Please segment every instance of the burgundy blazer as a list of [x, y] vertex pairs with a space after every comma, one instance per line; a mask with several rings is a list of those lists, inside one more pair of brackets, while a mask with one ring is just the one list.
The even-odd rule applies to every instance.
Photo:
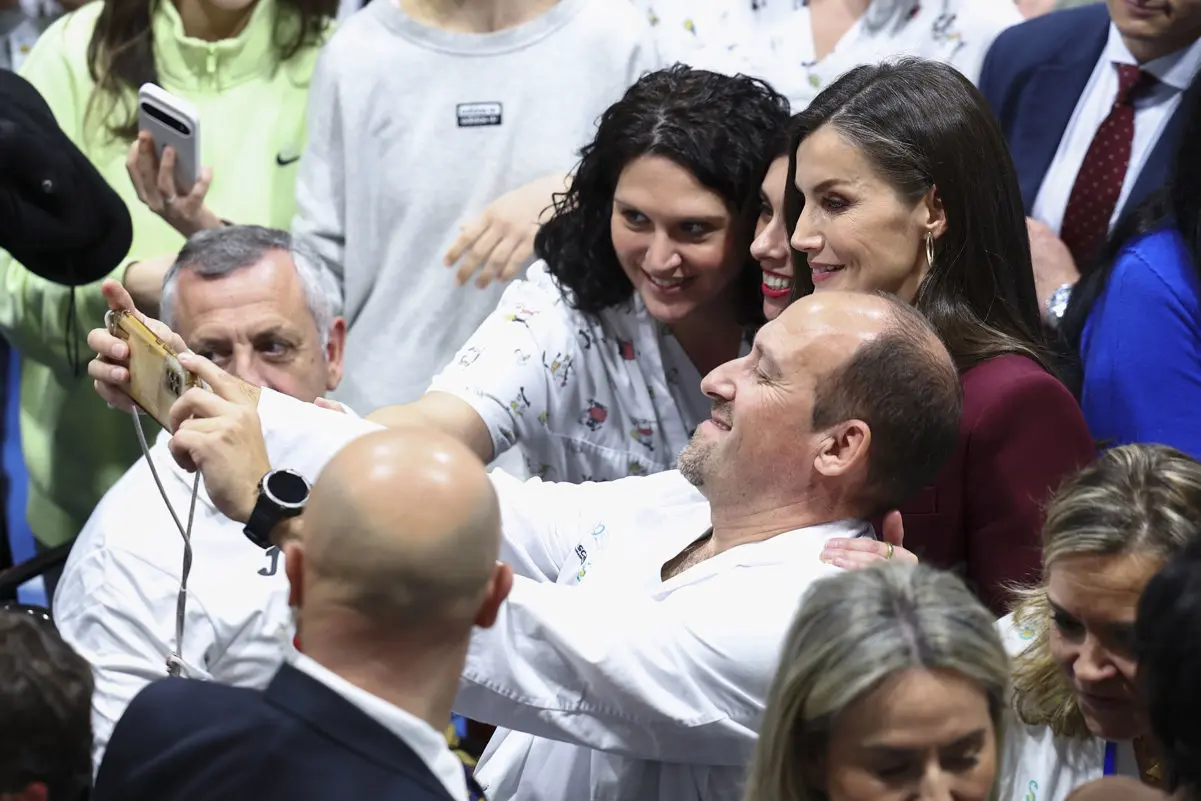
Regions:
[[904, 545], [927, 564], [957, 572], [998, 616], [1005, 614], [1011, 599], [1006, 586], [1040, 579], [1041, 570], [1041, 531], [1046, 503], [1065, 478], [1093, 460], [1096, 450], [1079, 405], [1067, 389], [1034, 361], [1020, 355], [1005, 355], [985, 361], [961, 374], [964, 402], [956, 448], [933, 485], [928, 485], [900, 509], [904, 528]]

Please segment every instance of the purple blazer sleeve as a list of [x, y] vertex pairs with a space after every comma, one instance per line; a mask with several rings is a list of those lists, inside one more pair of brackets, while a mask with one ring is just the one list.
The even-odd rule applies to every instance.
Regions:
[[984, 602], [1000, 614], [1010, 602], [1008, 587], [1016, 581], [1038, 580], [1041, 567], [1041, 532], [1046, 504], [1063, 481], [1094, 458], [1096, 450], [1079, 406], [1068, 390], [1055, 378], [1024, 358], [1001, 357], [965, 375], [965, 396], [982, 400], [964, 409], [969, 433], [964, 465], [964, 524], [967, 541], [967, 576]]

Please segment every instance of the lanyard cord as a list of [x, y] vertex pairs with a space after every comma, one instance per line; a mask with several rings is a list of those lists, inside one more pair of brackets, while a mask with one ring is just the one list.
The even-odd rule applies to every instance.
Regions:
[[183, 539], [184, 549], [180, 588], [177, 598], [176, 613], [175, 649], [168, 657], [166, 664], [168, 676], [180, 676], [183, 664], [182, 649], [187, 589], [187, 583], [192, 562], [192, 554], [190, 538], [198, 494], [200, 478], [200, 472], [195, 473], [187, 522], [184, 526], [173, 508], [155, 467], [140, 420], [140, 413], [136, 408], [132, 413], [139, 443], [158, 489]]

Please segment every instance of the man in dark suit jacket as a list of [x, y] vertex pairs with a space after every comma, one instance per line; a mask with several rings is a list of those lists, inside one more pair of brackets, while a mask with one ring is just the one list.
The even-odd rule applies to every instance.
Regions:
[[1032, 231], [1037, 282], [1044, 309], [1054, 288], [1076, 280], [1075, 257], [1067, 259], [1067, 250], [1053, 241], [1059, 233], [1073, 185], [1085, 167], [1086, 153], [1101, 122], [1115, 102], [1118, 84], [1111, 63], [1134, 63], [1152, 76], [1133, 98], [1135, 132], [1130, 158], [1132, 173], [1121, 175], [1123, 197], [1104, 213], [1107, 220], [1134, 209], [1165, 182], [1180, 125], [1175, 112], [1182, 93], [1201, 64], [1201, 4], [1194, 0], [1159, 0], [1145, 8], [1135, 8], [1126, 0], [1112, 0], [1037, 17], [1003, 32], [990, 47], [982, 69], [980, 88], [1003, 127], [1017, 171], [1027, 214], [1045, 226]]
[[403, 798], [424, 801], [446, 801], [453, 798], [411, 746], [324, 684], [287, 664], [283, 666], [265, 691], [172, 677], [152, 684], [135, 698], [118, 724], [100, 770], [94, 799], [268, 799]]
[[[116, 727], [98, 773], [93, 801], [291, 801], [343, 799], [400, 799], [416, 801], [468, 801], [483, 795], [446, 744], [442, 729], [455, 696], [473, 626], [491, 626], [513, 579], [508, 568], [497, 564], [500, 539], [499, 505], [482, 463], [461, 444], [443, 435], [413, 429], [378, 432], [351, 443], [330, 462], [312, 491], [304, 516], [304, 542], [295, 537], [299, 520], [271, 520], [270, 493], [237, 502], [256, 511], [246, 529], [253, 540], [272, 533], [282, 544], [305, 653], [293, 655], [264, 692], [174, 677], [151, 685], [135, 698]], [[189, 454], [201, 464], [207, 446], [202, 438], [192, 438]], [[271, 473], [262, 480], [269, 489], [285, 479]], [[258, 469], [253, 465], [229, 469], [230, 475]], [[210, 496], [219, 499], [222, 489], [209, 485]], [[298, 474], [284, 477], [296, 488]]]

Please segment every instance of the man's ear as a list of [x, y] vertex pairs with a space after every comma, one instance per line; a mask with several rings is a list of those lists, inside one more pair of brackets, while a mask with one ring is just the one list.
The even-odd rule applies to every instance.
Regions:
[[843, 476], [867, 464], [867, 457], [871, 442], [871, 434], [869, 426], [864, 421], [853, 419], [836, 425], [821, 443], [814, 462], [814, 470], [825, 477]]
[[300, 608], [303, 604], [304, 584], [303, 580], [304, 564], [304, 546], [299, 540], [293, 539], [284, 543], [282, 549], [285, 561], [285, 572], [289, 581], [289, 591], [288, 606], [294, 608]]
[[495, 566], [486, 588], [483, 602], [476, 615], [474, 625], [480, 628], [490, 628], [496, 623], [501, 605], [509, 595], [513, 585], [513, 572], [510, 566], [499, 561]]
[[343, 364], [347, 326], [343, 317], [335, 317], [331, 325], [325, 354], [327, 363], [327, 391], [333, 391], [338, 387], [343, 377]]

